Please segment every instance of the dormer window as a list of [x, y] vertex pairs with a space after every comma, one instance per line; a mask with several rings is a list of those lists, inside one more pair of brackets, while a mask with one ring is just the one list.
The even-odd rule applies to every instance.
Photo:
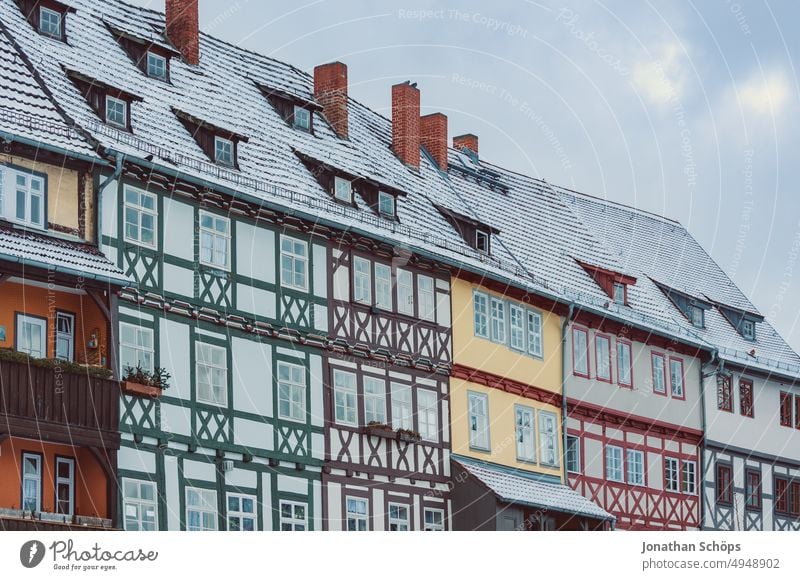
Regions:
[[247, 137], [209, 123], [189, 113], [173, 108], [173, 112], [209, 159], [221, 166], [238, 169], [239, 154], [239, 144], [248, 141]]
[[101, 120], [110, 126], [127, 131], [131, 131], [131, 104], [135, 101], [141, 101], [142, 98], [72, 70], [65, 70], [66, 74], [72, 81]]
[[637, 279], [631, 276], [596, 265], [587, 263], [580, 260], [576, 260], [593, 279], [602, 290], [612, 299], [615, 304], [628, 306], [628, 286], [636, 284]]
[[313, 133], [314, 125], [314, 112], [321, 109], [320, 105], [316, 102], [300, 95], [289, 92], [276, 88], [266, 86], [256, 82], [256, 85], [282, 119], [292, 128], [306, 132]]
[[152, 51], [147, 51], [147, 66], [146, 70], [148, 76], [154, 78], [165, 81], [167, 80], [167, 58]]
[[15, 0], [23, 15], [29, 23], [40, 35], [60, 41], [66, 41], [66, 22], [67, 14], [75, 12], [75, 8], [67, 5], [58, 0]]
[[475, 242], [475, 248], [479, 251], [486, 254], [490, 254], [490, 233], [480, 230], [476, 230], [475, 235], [476, 235]]
[[693, 326], [700, 328], [705, 328], [704, 319], [704, 309], [694, 303], [689, 306], [689, 318]]
[[396, 214], [396, 202], [395, 197], [391, 194], [383, 191], [379, 191], [378, 196], [378, 209], [380, 214], [385, 217], [394, 218]]
[[170, 69], [170, 59], [180, 54], [165, 43], [156, 42], [151, 39], [140, 37], [118, 28], [106, 21], [107, 27], [115, 39], [127, 54], [135, 66], [150, 78], [169, 83]]
[[61, 39], [63, 38], [63, 29], [62, 14], [59, 12], [43, 6], [39, 8], [39, 31], [43, 34], [54, 38]]
[[748, 340], [755, 340], [755, 322], [751, 320], [744, 319], [741, 324], [741, 333], [744, 338]]
[[235, 166], [234, 148], [234, 144], [231, 140], [216, 136], [215, 139], [215, 161], [220, 164], [228, 166]]
[[626, 297], [627, 293], [626, 284], [619, 282], [613, 282], [613, 299], [616, 304], [623, 305], [627, 303]]
[[500, 233], [497, 229], [472, 217], [458, 213], [454, 211], [439, 205], [435, 205], [440, 214], [448, 221], [461, 236], [470, 247], [486, 255], [490, 255], [491, 251], [491, 236]]
[[110, 125], [124, 129], [128, 129], [128, 121], [127, 102], [121, 99], [106, 94], [105, 105], [105, 121]]
[[352, 186], [352, 182], [346, 179], [337, 176], [334, 179], [334, 196], [337, 200], [348, 203], [353, 203]]
[[311, 112], [308, 110], [298, 105], [294, 105], [293, 112], [293, 124], [295, 128], [306, 131], [311, 131]]

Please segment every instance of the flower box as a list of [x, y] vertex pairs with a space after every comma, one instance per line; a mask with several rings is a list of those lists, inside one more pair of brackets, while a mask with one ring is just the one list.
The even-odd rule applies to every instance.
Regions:
[[402, 429], [398, 429], [396, 433], [397, 440], [402, 442], [409, 443], [418, 443], [421, 439], [421, 435], [413, 431]]
[[364, 429], [364, 431], [367, 435], [372, 436], [390, 439], [394, 439], [397, 437], [397, 433], [388, 425], [374, 424], [372, 425], [367, 425]]
[[163, 389], [159, 387], [137, 383], [132, 381], [124, 381], [121, 383], [122, 387], [122, 391], [126, 394], [134, 396], [155, 398], [159, 398], [161, 396]]

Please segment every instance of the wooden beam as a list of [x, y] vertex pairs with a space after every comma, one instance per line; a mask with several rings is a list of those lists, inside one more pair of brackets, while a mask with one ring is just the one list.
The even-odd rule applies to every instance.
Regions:
[[87, 294], [95, 303], [101, 311], [105, 318], [107, 322], [111, 323], [111, 314], [109, 308], [106, 304], [102, 297], [97, 290], [90, 289], [86, 289]]

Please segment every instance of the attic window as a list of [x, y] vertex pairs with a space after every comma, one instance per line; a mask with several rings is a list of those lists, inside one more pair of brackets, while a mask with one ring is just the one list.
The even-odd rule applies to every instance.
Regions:
[[491, 251], [491, 236], [495, 234], [500, 234], [499, 230], [470, 216], [464, 215], [439, 205], [434, 205], [441, 214], [454, 228], [461, 236], [470, 247], [484, 254], [489, 255]]
[[352, 186], [352, 182], [346, 179], [337, 176], [334, 180], [334, 196], [337, 200], [349, 203], [353, 203]]
[[314, 112], [321, 109], [320, 105], [314, 101], [292, 93], [279, 89], [262, 85], [256, 82], [256, 85], [282, 119], [291, 127], [300, 130], [313, 133]]
[[386, 217], [394, 218], [396, 214], [396, 201], [393, 195], [384, 191], [379, 191], [378, 196], [378, 209], [380, 214]]
[[629, 305], [628, 300], [628, 287], [636, 284], [637, 279], [631, 276], [578, 260], [578, 262], [612, 300], [615, 304], [622, 305]]
[[488, 254], [490, 253], [490, 233], [480, 230], [476, 230], [475, 249], [483, 253]]
[[215, 161], [223, 165], [230, 166], [235, 166], [235, 154], [234, 156], [235, 145], [232, 140], [216, 136], [215, 139]]
[[311, 112], [303, 107], [294, 104], [293, 115], [293, 124], [295, 128], [307, 131], [311, 131]]
[[623, 305], [627, 303], [626, 294], [627, 296], [627, 289], [625, 284], [621, 282], [614, 282], [613, 287], [613, 301], [617, 304]]
[[117, 28], [109, 23], [105, 24], [115, 39], [123, 49], [136, 67], [149, 77], [165, 82], [169, 82], [170, 68], [170, 58], [179, 54], [172, 48], [145, 38], [139, 37]]
[[62, 20], [63, 16], [60, 12], [42, 6], [39, 10], [39, 31], [43, 34], [54, 38], [61, 39], [63, 38], [63, 24]]
[[148, 50], [147, 55], [147, 75], [150, 77], [166, 81], [167, 79], [167, 58]]
[[173, 112], [192, 136], [209, 159], [224, 167], [238, 168], [238, 147], [241, 142], [247, 142], [248, 138], [228, 130], [211, 124], [183, 111], [173, 108]]
[[131, 106], [134, 101], [141, 101], [142, 98], [72, 70], [65, 70], [66, 74], [72, 81], [101, 120], [111, 126], [127, 131], [131, 131]]
[[694, 303], [689, 306], [689, 318], [693, 326], [700, 328], [705, 328], [704, 319], [704, 309]]
[[106, 94], [105, 103], [105, 121], [110, 125], [121, 128], [126, 129], [128, 128], [128, 109], [127, 102], [119, 98], [118, 98]]
[[741, 333], [744, 338], [748, 340], [755, 340], [755, 322], [751, 320], [744, 319], [741, 324]]

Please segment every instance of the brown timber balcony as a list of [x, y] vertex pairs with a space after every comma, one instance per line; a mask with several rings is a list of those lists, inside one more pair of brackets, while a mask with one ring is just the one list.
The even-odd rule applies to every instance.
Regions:
[[97, 371], [87, 368], [79, 371], [72, 366], [66, 371], [67, 363], [63, 367], [54, 361], [28, 361], [6, 360], [4, 356], [0, 360], [0, 442], [5, 436], [22, 437], [77, 446], [112, 449], [118, 449], [120, 444], [119, 417], [120, 383], [116, 380], [95, 376]]

